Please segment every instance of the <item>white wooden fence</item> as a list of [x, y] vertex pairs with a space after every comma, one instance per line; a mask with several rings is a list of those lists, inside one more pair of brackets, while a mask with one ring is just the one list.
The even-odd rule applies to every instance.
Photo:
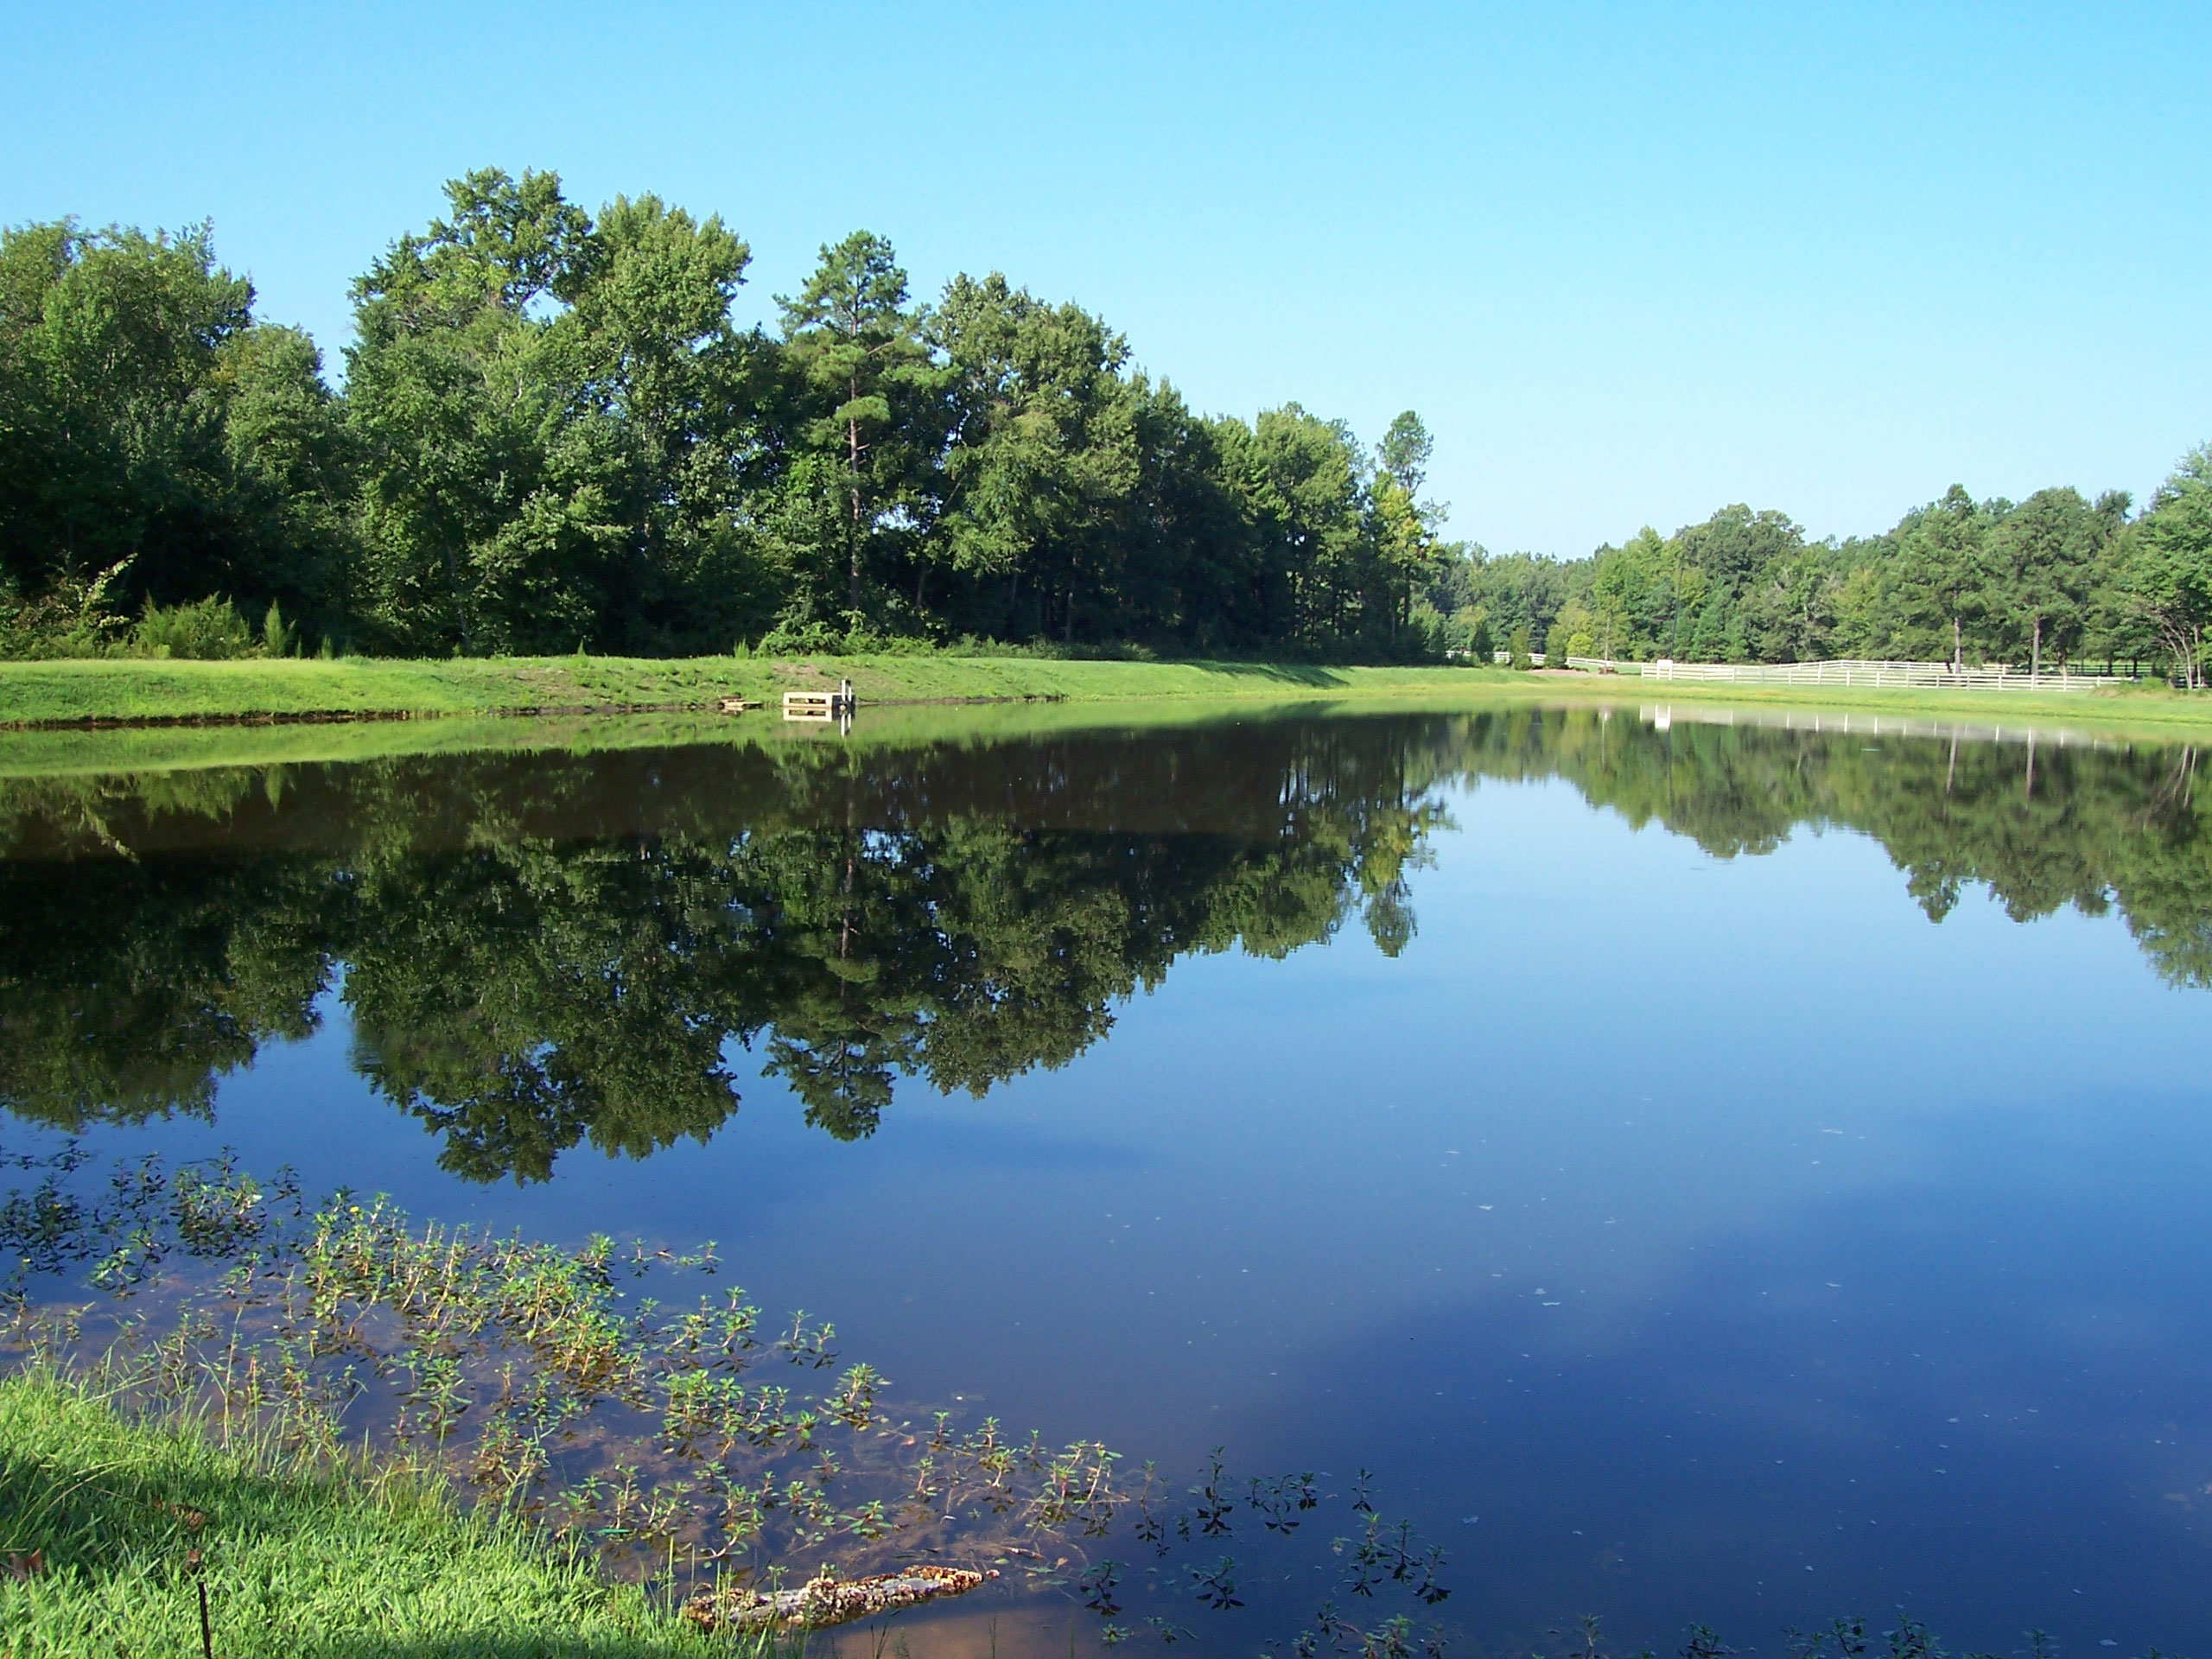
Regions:
[[2039, 674], [2006, 666], [1968, 667], [1955, 671], [1948, 662], [1873, 661], [1853, 659], [1761, 665], [1696, 664], [1663, 659], [1640, 663], [1569, 657], [1567, 667], [1600, 673], [1636, 673], [1645, 680], [1835, 687], [2076, 690], [2133, 683], [2125, 678], [2046, 671]]

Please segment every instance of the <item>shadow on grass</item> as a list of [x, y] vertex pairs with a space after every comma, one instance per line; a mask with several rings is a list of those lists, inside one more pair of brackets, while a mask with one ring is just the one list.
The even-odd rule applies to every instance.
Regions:
[[1267, 679], [1306, 686], [1330, 687], [1349, 685], [1349, 677], [1342, 669], [1317, 664], [1204, 659], [1192, 659], [1187, 665], [1221, 674]]

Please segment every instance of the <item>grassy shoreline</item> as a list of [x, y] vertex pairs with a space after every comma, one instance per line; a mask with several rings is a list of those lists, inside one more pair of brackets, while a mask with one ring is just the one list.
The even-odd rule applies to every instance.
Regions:
[[2055, 693], [1739, 686], [1458, 667], [1351, 667], [1215, 661], [1156, 663], [921, 656], [864, 656], [846, 658], [638, 659], [580, 657], [490, 659], [188, 662], [122, 660], [0, 663], [0, 729], [340, 722], [444, 717], [570, 716], [706, 709], [733, 696], [773, 704], [785, 690], [819, 689], [849, 677], [863, 706], [1039, 701], [1088, 702], [1234, 702], [1389, 698], [1449, 702], [1541, 700], [1698, 703], [1866, 711], [1936, 718], [1993, 716], [2158, 736], [2212, 735], [2212, 699], [2155, 688]]
[[309, 1465], [265, 1436], [226, 1444], [206, 1425], [127, 1417], [84, 1382], [34, 1374], [0, 1377], [0, 1643], [20, 1658], [97, 1653], [198, 1655], [202, 1649], [196, 1575], [205, 1580], [215, 1652], [387, 1659], [401, 1652], [648, 1659], [743, 1651], [706, 1641], [631, 1585], [608, 1579], [516, 1519], [466, 1507], [445, 1484], [425, 1475]]

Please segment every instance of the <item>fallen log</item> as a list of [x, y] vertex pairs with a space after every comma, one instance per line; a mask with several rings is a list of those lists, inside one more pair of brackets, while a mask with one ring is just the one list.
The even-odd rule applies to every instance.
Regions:
[[745, 1587], [702, 1588], [683, 1605], [683, 1616], [706, 1631], [812, 1630], [839, 1625], [936, 1599], [964, 1594], [997, 1574], [925, 1563], [898, 1572], [842, 1580], [827, 1573], [795, 1589], [766, 1592]]

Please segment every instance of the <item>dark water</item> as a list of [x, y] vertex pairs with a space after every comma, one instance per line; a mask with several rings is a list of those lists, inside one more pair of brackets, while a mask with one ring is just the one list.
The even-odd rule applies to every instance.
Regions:
[[785, 741], [0, 783], [0, 1096], [17, 1147], [76, 1130], [99, 1151], [238, 1149], [249, 1165], [394, 1194], [421, 1216], [512, 1224], [553, 1239], [625, 1230], [682, 1243], [709, 1236], [760, 1302], [823, 1315], [904, 1395], [1191, 1469], [1216, 1444], [1242, 1469], [1375, 1472], [1375, 1489], [1451, 1552], [1451, 1623], [1484, 1640], [1559, 1648], [1546, 1629], [1595, 1611], [1618, 1643], [1669, 1646], [1693, 1618], [1771, 1653], [1784, 1626], [1904, 1607], [1959, 1645], [2010, 1650], [2037, 1624], [2077, 1653], [2212, 1638], [2212, 835], [2186, 748], [1743, 725], [1519, 709], [1507, 712], [1235, 719], [1167, 730], [899, 742]]

